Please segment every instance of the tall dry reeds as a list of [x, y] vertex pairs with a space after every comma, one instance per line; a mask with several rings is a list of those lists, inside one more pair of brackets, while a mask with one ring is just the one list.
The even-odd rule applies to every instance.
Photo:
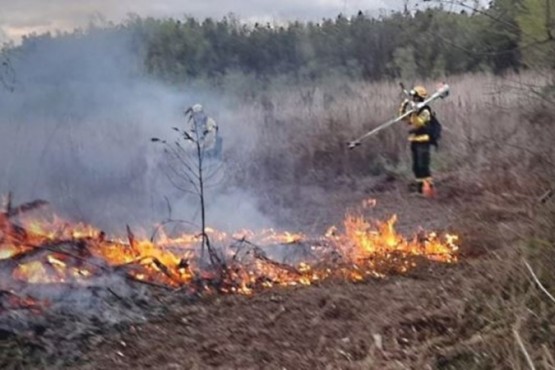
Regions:
[[[346, 143], [396, 115], [400, 101], [404, 98], [396, 82], [369, 83], [346, 81], [336, 78], [323, 83], [289, 84], [280, 80], [264, 84], [244, 95], [244, 109], [250, 113], [241, 121], [249, 123], [256, 144], [252, 150], [252, 160], [247, 164], [258, 179], [291, 183], [320, 183], [334, 179], [377, 175], [386, 172], [403, 177], [410, 177], [410, 162], [405, 124], [401, 122], [369, 139], [360, 147], [349, 151]], [[433, 107], [444, 126], [444, 132], [439, 151], [434, 156], [434, 168], [439, 178], [453, 172], [462, 173], [461, 179], [470, 182], [483, 182], [484, 173], [496, 172], [497, 181], [514, 181], [522, 188], [529, 186], [526, 179], [520, 179], [523, 171], [538, 155], [528, 150], [535, 147], [530, 128], [538, 129], [532, 115], [541, 108], [536, 95], [523, 93], [531, 86], [546, 85], [545, 75], [528, 73], [500, 77], [484, 74], [455, 77], [445, 80], [451, 85], [452, 93], [447, 99], [434, 103]], [[434, 90], [439, 81], [421, 81], [430, 90]]]
[[[429, 357], [435, 367], [452, 369], [529, 368], [555, 369], [555, 268], [555, 199], [540, 198], [555, 186], [555, 95], [552, 91], [555, 85], [545, 74], [529, 72], [498, 77], [484, 74], [463, 76], [447, 79], [452, 89], [451, 96], [433, 106], [444, 126], [444, 135], [439, 151], [434, 154], [434, 170], [439, 181], [448, 177], [452, 186], [482, 198], [461, 211], [461, 224], [468, 227], [468, 239], [473, 238], [478, 244], [488, 241], [492, 246], [483, 247], [478, 258], [469, 263], [472, 273], [468, 278], [470, 283], [463, 291], [464, 308], [457, 331], [460, 340], [458, 344], [430, 349]], [[347, 149], [346, 142], [387, 120], [396, 113], [402, 95], [394, 82], [371, 84], [335, 80], [314, 86], [269, 85], [260, 93], [251, 95], [249, 103], [252, 129], [257, 133], [257, 145], [252, 148], [253, 160], [244, 167], [246, 178], [281, 184], [314, 184], [331, 188], [341, 177], [359, 181], [364, 177], [386, 173], [399, 178], [410, 177], [410, 161], [405, 127], [400, 123], [372, 138], [353, 151]], [[422, 81], [431, 91], [437, 81]]]

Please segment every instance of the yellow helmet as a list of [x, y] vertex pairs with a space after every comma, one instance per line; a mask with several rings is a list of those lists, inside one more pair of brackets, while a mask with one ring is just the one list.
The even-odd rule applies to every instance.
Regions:
[[424, 99], [425, 98], [428, 96], [428, 93], [425, 87], [421, 86], [415, 86], [410, 92], [411, 95], [413, 96], [417, 96]]

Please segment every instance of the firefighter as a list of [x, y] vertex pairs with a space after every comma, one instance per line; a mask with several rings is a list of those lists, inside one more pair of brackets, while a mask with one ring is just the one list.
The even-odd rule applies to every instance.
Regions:
[[185, 114], [188, 119], [189, 126], [187, 131], [191, 134], [192, 137], [199, 141], [202, 145], [204, 152], [207, 157], [217, 158], [221, 159], [222, 140], [219, 134], [219, 127], [213, 119], [205, 114], [204, 110], [201, 104], [195, 104], [185, 110]]
[[414, 191], [425, 196], [433, 196], [435, 192], [430, 169], [431, 153], [431, 138], [429, 129], [432, 113], [428, 107], [418, 107], [418, 103], [422, 103], [428, 96], [427, 90], [422, 86], [416, 86], [409, 92], [411, 100], [407, 99], [402, 103], [401, 110], [402, 115], [409, 109], [417, 110], [405, 119], [410, 128], [409, 137], [412, 160], [412, 168], [415, 179], [415, 183], [411, 183], [410, 190]]

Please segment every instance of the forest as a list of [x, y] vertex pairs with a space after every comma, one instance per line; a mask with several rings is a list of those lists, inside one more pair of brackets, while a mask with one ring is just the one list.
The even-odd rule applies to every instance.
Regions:
[[437, 4], [422, 10], [398, 11], [378, 17], [370, 17], [361, 11], [354, 15], [339, 15], [333, 19], [323, 19], [318, 22], [289, 22], [281, 24], [245, 24], [233, 15], [219, 19], [198, 19], [191, 17], [180, 19], [163, 19], [147, 18], [131, 15], [121, 24], [92, 25], [85, 29], [54, 34], [32, 35], [25, 36], [20, 46], [7, 46], [7, 50], [21, 54], [31, 51], [39, 45], [82, 43], [84, 38], [92, 39], [115, 36], [129, 38], [131, 50], [144, 61], [144, 71], [151, 75], [176, 84], [192, 79], [207, 78], [214, 82], [230, 73], [240, 73], [261, 79], [285, 75], [295, 80], [317, 80], [330, 74], [370, 81], [398, 78], [410, 79], [431, 78], [464, 73], [489, 72], [496, 74], [527, 69], [555, 68], [553, 5], [550, 0], [495, 0], [485, 9], [459, 3], [460, 12], [447, 11], [445, 5], [453, 1], [425, 2]]

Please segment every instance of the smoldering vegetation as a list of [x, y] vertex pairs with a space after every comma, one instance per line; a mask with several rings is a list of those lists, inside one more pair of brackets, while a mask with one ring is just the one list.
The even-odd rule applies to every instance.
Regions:
[[[96, 29], [81, 37], [32, 39], [9, 53], [16, 77], [14, 91], [1, 91], [1, 170], [0, 192], [14, 191], [18, 200], [45, 198], [72, 219], [88, 221], [108, 230], [121, 231], [126, 223], [146, 225], [169, 216], [194, 219], [197, 203], [167, 182], [159, 166], [164, 157], [149, 141], [151, 137], [171, 138], [171, 127], [182, 121], [182, 107], [200, 100], [221, 126], [226, 162], [224, 180], [207, 194], [209, 223], [229, 229], [264, 226], [292, 207], [307, 207], [307, 214], [321, 212], [329, 194], [360, 191], [370, 195], [382, 191], [369, 178], [386, 178], [401, 184], [411, 178], [405, 128], [399, 124], [351, 152], [344, 143], [392, 116], [402, 95], [393, 81], [367, 83], [330, 75], [318, 80], [277, 76], [270, 78], [230, 72], [215, 80], [197, 78], [175, 85], [155, 81], [146, 76], [132, 39], [124, 33], [118, 36]], [[457, 318], [452, 337], [430, 348], [428, 341], [416, 340], [415, 348], [429, 364], [463, 368], [480, 364], [522, 368], [527, 354], [533, 363], [552, 365], [553, 328], [546, 324], [554, 315], [548, 292], [555, 286], [552, 266], [554, 238], [553, 180], [555, 176], [553, 71], [537, 70], [495, 76], [485, 73], [447, 77], [453, 95], [434, 106], [445, 130], [439, 151], [435, 153], [433, 167], [442, 200], [449, 200], [460, 222], [460, 232], [476, 260], [469, 260], [464, 282], [450, 297], [458, 304], [451, 317]], [[421, 82], [432, 90], [436, 80], [425, 80]], [[264, 215], [259, 212], [257, 200], [266, 205]]]

